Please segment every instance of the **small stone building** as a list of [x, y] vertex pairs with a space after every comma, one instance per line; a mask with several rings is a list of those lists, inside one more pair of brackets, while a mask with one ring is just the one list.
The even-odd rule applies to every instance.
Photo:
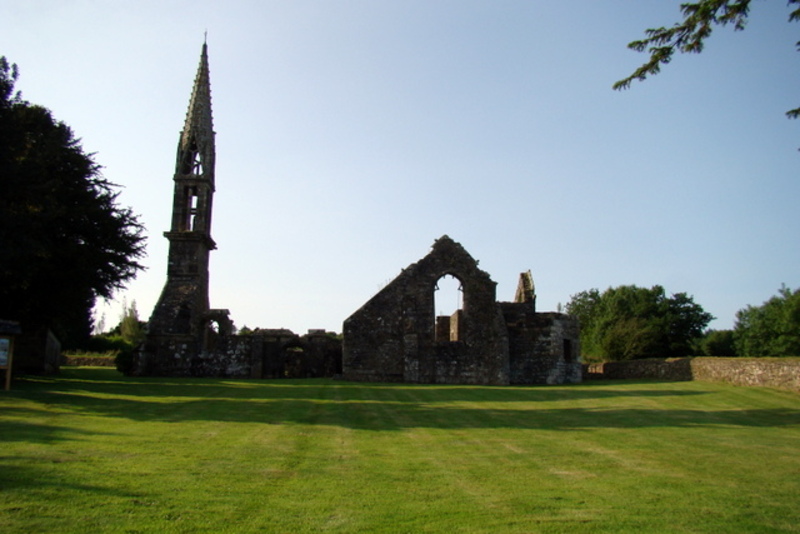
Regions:
[[[552, 384], [581, 382], [579, 355], [579, 327], [576, 319], [560, 313], [536, 313], [535, 292], [530, 272], [522, 273], [514, 302], [496, 302], [496, 284], [459, 243], [444, 235], [435, 242], [430, 253], [418, 262], [411, 265], [344, 322], [342, 374], [345, 380], [459, 384]], [[449, 274], [460, 281], [464, 305], [451, 316], [435, 317], [434, 296], [438, 280]]]

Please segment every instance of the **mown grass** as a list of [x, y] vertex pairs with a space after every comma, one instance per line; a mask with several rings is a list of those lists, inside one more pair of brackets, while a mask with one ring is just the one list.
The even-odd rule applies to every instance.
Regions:
[[800, 531], [800, 396], [790, 392], [698, 382], [598, 382], [559, 387], [495, 387], [365, 384], [320, 380], [252, 381], [124, 378], [112, 369], [66, 368], [59, 377], [18, 380], [11, 392], [0, 392], [0, 530], [5, 532], [760, 532]]

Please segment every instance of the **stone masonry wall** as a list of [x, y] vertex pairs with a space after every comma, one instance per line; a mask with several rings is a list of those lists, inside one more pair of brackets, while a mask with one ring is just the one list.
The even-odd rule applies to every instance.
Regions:
[[699, 357], [695, 358], [649, 359], [620, 362], [609, 362], [584, 366], [584, 379], [632, 379], [693, 380], [726, 382], [736, 385], [772, 387], [800, 392], [800, 358], [732, 358]]
[[550, 384], [577, 383], [581, 381], [581, 367], [579, 359], [579, 325], [575, 319], [559, 313], [536, 313], [529, 303], [500, 303], [508, 328], [509, 336], [510, 384]]
[[800, 359], [793, 358], [695, 358], [691, 362], [692, 375], [695, 380], [720, 381], [738, 385], [772, 387], [800, 392]]

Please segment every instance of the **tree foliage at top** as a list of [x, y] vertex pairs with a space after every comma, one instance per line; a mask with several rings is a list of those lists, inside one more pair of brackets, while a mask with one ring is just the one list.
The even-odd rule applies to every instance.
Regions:
[[784, 286], [779, 291], [778, 295], [774, 296], [760, 306], [749, 306], [737, 312], [734, 330], [734, 340], [738, 355], [750, 357], [779, 356], [800, 356], [800, 289], [794, 291]]
[[21, 320], [24, 330], [44, 326], [53, 329], [67, 347], [87, 339], [91, 330], [91, 309], [97, 297], [107, 298], [133, 278], [142, 266], [137, 260], [144, 256], [143, 227], [131, 210], [118, 206], [116, 186], [103, 177], [91, 154], [86, 154], [68, 126], [55, 120], [47, 108], [25, 102], [14, 88], [18, 75], [17, 67], [0, 56], [0, 178], [2, 185], [0, 200], [0, 317]]
[[601, 293], [595, 288], [572, 296], [565, 310], [580, 319], [582, 355], [589, 361], [606, 361], [658, 357], [678, 357], [691, 355], [693, 341], [701, 336], [704, 329], [713, 317], [684, 293], [677, 293], [667, 298], [663, 287], [656, 285], [649, 289], [630, 285], [609, 288]]
[[[703, 51], [705, 41], [712, 33], [715, 26], [733, 26], [734, 30], [744, 30], [749, 16], [751, 0], [702, 0], [695, 2], [682, 3], [680, 7], [684, 19], [670, 27], [649, 28], [645, 32], [647, 38], [629, 43], [628, 48], [636, 51], [649, 53], [649, 59], [629, 76], [614, 83], [613, 88], [617, 90], [629, 88], [633, 80], [643, 81], [650, 75], [654, 75], [660, 72], [661, 66], [670, 62], [676, 51], [683, 53], [699, 53]], [[795, 7], [789, 14], [788, 21], [800, 21], [800, 7]], [[794, 118], [800, 117], [800, 107], [787, 112], [787, 116]], [[788, 0], [788, 5], [800, 6], [800, 0]], [[800, 50], [800, 41], [796, 44]]]

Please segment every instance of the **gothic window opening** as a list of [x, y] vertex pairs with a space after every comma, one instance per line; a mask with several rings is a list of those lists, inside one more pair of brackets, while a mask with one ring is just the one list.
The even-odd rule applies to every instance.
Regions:
[[199, 152], [195, 151], [193, 154], [192, 163], [192, 175], [199, 176], [203, 174], [202, 160], [200, 156]]
[[446, 274], [437, 281], [434, 287], [434, 298], [435, 322], [434, 329], [436, 342], [453, 342], [461, 340], [461, 322], [463, 315], [463, 286], [460, 280], [452, 274]]
[[203, 163], [201, 154], [196, 144], [193, 140], [188, 150], [184, 153], [181, 171], [184, 175], [190, 175], [199, 176], [203, 174]]

